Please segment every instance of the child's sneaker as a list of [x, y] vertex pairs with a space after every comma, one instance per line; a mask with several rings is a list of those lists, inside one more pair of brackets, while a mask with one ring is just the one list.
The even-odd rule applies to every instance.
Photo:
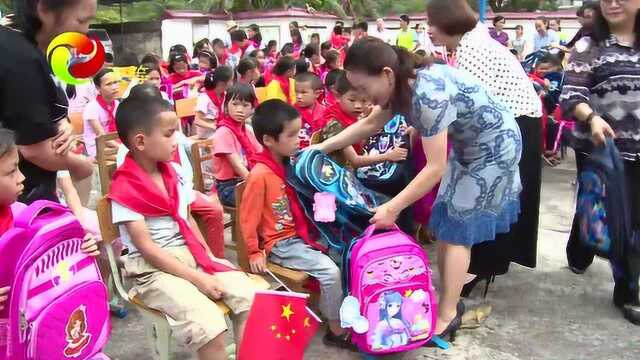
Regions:
[[336, 335], [332, 333], [328, 328], [323, 339], [323, 343], [327, 346], [331, 346], [343, 349], [354, 351], [358, 351], [357, 347], [351, 342], [349, 334], [345, 333], [341, 335]]

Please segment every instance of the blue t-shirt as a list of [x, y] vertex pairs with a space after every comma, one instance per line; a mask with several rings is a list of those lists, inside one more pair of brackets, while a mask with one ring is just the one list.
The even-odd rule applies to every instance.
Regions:
[[534, 51], [537, 51], [552, 44], [560, 44], [560, 38], [558, 33], [551, 29], [547, 31], [546, 36], [542, 36], [537, 32], [535, 33], [534, 38]]

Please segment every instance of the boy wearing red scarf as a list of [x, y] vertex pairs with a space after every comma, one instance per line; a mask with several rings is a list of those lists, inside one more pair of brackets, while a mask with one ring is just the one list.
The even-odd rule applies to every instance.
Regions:
[[176, 134], [179, 130], [179, 120], [168, 104], [159, 98], [150, 97], [146, 98], [129, 98], [122, 103], [117, 115], [117, 125], [120, 139], [130, 149], [124, 163], [115, 171], [108, 196], [111, 201], [113, 222], [119, 225], [122, 242], [128, 246], [130, 251], [124, 262], [126, 273], [135, 278], [135, 285], [130, 291], [131, 295], [137, 296], [145, 305], [162, 312], [172, 319], [172, 334], [179, 342], [197, 352], [200, 359], [226, 358], [224, 336], [227, 327], [223, 313], [213, 300], [222, 299], [232, 312], [237, 345], [241, 343], [246, 317], [254, 296], [253, 284], [246, 274], [236, 270], [234, 266], [224, 259], [215, 258], [208, 250], [195, 222], [189, 212], [189, 206], [194, 199], [193, 187], [181, 175], [179, 165], [171, 162], [176, 149]]
[[323, 89], [323, 85], [318, 76], [309, 72], [296, 75], [295, 81], [296, 99], [296, 103], [295, 107], [301, 115], [302, 125], [299, 137], [299, 148], [303, 149], [310, 145], [311, 138], [314, 132], [318, 131], [323, 127], [323, 123], [325, 108], [319, 101]]
[[231, 47], [227, 50], [227, 65], [234, 69], [238, 66], [240, 60], [243, 56], [245, 51], [249, 44], [248, 41], [247, 36], [244, 30], [234, 30], [230, 35], [232, 43]]
[[261, 273], [266, 271], [267, 260], [285, 267], [306, 272], [318, 280], [321, 288], [320, 309], [329, 321], [329, 328], [324, 338], [325, 344], [346, 348], [353, 348], [339, 322], [339, 309], [343, 296], [340, 271], [332, 259], [323, 253], [326, 248], [317, 242], [312, 226], [308, 221], [294, 189], [285, 180], [285, 165], [289, 158], [298, 151], [298, 137], [301, 127], [300, 115], [292, 106], [280, 100], [274, 99], [263, 102], [257, 109], [253, 117], [253, 127], [258, 139], [264, 146], [264, 150], [255, 157], [256, 163], [246, 180], [246, 186], [239, 211], [241, 219], [241, 230], [246, 243], [252, 272]]
[[[336, 99], [336, 103], [328, 107], [325, 112], [324, 119], [324, 126], [321, 131], [321, 142], [341, 132], [348, 127], [356, 123], [360, 117], [364, 115], [366, 108], [369, 103], [368, 99], [355, 89], [349, 82], [344, 73], [338, 77], [335, 85]], [[368, 154], [360, 155], [363, 151], [362, 145], [358, 143], [343, 149], [337, 159], [341, 163], [345, 162], [355, 169], [387, 161], [394, 162], [405, 160], [408, 154], [408, 150], [397, 147], [392, 150], [383, 154]]]

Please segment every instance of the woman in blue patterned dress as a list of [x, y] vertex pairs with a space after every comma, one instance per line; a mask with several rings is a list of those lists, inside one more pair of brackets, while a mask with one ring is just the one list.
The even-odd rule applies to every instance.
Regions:
[[[431, 190], [434, 185], [441, 181], [429, 226], [438, 240], [438, 264], [441, 282], [438, 320], [435, 331], [444, 338], [450, 335], [460, 326], [464, 306], [458, 306], [460, 294], [469, 264], [471, 245], [494, 239], [496, 234], [509, 231], [510, 225], [518, 219], [520, 183], [518, 167], [521, 151], [521, 135], [513, 115], [503, 106], [495, 101], [482, 84], [466, 73], [444, 65], [431, 65], [415, 72], [411, 54], [403, 50], [394, 48], [377, 39], [367, 38], [356, 43], [349, 49], [345, 63], [348, 78], [354, 87], [366, 93], [378, 107], [366, 118], [318, 146], [321, 151], [330, 152], [358, 142], [377, 132], [394, 113], [403, 114], [420, 133], [427, 158], [427, 164], [401, 193], [377, 209], [371, 221], [378, 227], [388, 227], [395, 223], [400, 212]], [[452, 141], [452, 152], [447, 161], [447, 141]]]

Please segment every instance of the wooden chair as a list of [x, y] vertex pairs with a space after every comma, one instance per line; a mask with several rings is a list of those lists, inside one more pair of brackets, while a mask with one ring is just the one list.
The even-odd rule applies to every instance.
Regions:
[[[271, 263], [267, 264], [268, 269], [288, 286], [292, 291], [301, 292], [308, 292], [305, 286], [311, 278], [307, 273], [300, 271], [290, 269]], [[237, 242], [237, 258], [239, 266], [246, 272], [250, 272], [249, 259], [246, 245], [240, 229], [242, 219], [239, 215], [235, 217], [236, 225], [234, 230], [236, 233], [235, 237]], [[235, 187], [236, 204], [236, 208], [239, 209], [243, 194], [246, 186], [245, 182], [241, 182]]]
[[[96, 210], [98, 215], [100, 228], [102, 236], [102, 244], [107, 253], [113, 283], [119, 296], [131, 305], [138, 309], [143, 316], [146, 334], [153, 351], [152, 355], [154, 359], [165, 360], [169, 360], [171, 352], [170, 346], [171, 342], [170, 338], [171, 330], [166, 315], [161, 312], [148, 307], [138, 297], [130, 297], [124, 285], [118, 264], [118, 260], [119, 254], [114, 254], [113, 243], [119, 236], [119, 231], [117, 226], [112, 223], [111, 204], [107, 198], [103, 197], [98, 201]], [[269, 284], [262, 278], [255, 275], [250, 276], [258, 288], [263, 289], [269, 289]], [[230, 313], [230, 309], [221, 300], [215, 302], [225, 315]], [[235, 347], [233, 344], [227, 347], [227, 353], [233, 353]]]
[[175, 105], [176, 113], [179, 118], [187, 117], [191, 116], [195, 116], [195, 109], [197, 101], [197, 97], [193, 97], [189, 98], [180, 99], [175, 101]]
[[83, 126], [84, 128], [83, 119], [83, 114], [80, 112], [70, 112], [68, 115], [69, 123], [70, 121], [73, 131], [73, 133], [77, 135], [82, 135], [83, 133]]
[[111, 133], [103, 135], [96, 138], [96, 158], [98, 165], [99, 176], [102, 195], [106, 195], [108, 192], [112, 176], [116, 169], [116, 162], [117, 148], [109, 147], [108, 148], [107, 143], [118, 139], [118, 133]]

